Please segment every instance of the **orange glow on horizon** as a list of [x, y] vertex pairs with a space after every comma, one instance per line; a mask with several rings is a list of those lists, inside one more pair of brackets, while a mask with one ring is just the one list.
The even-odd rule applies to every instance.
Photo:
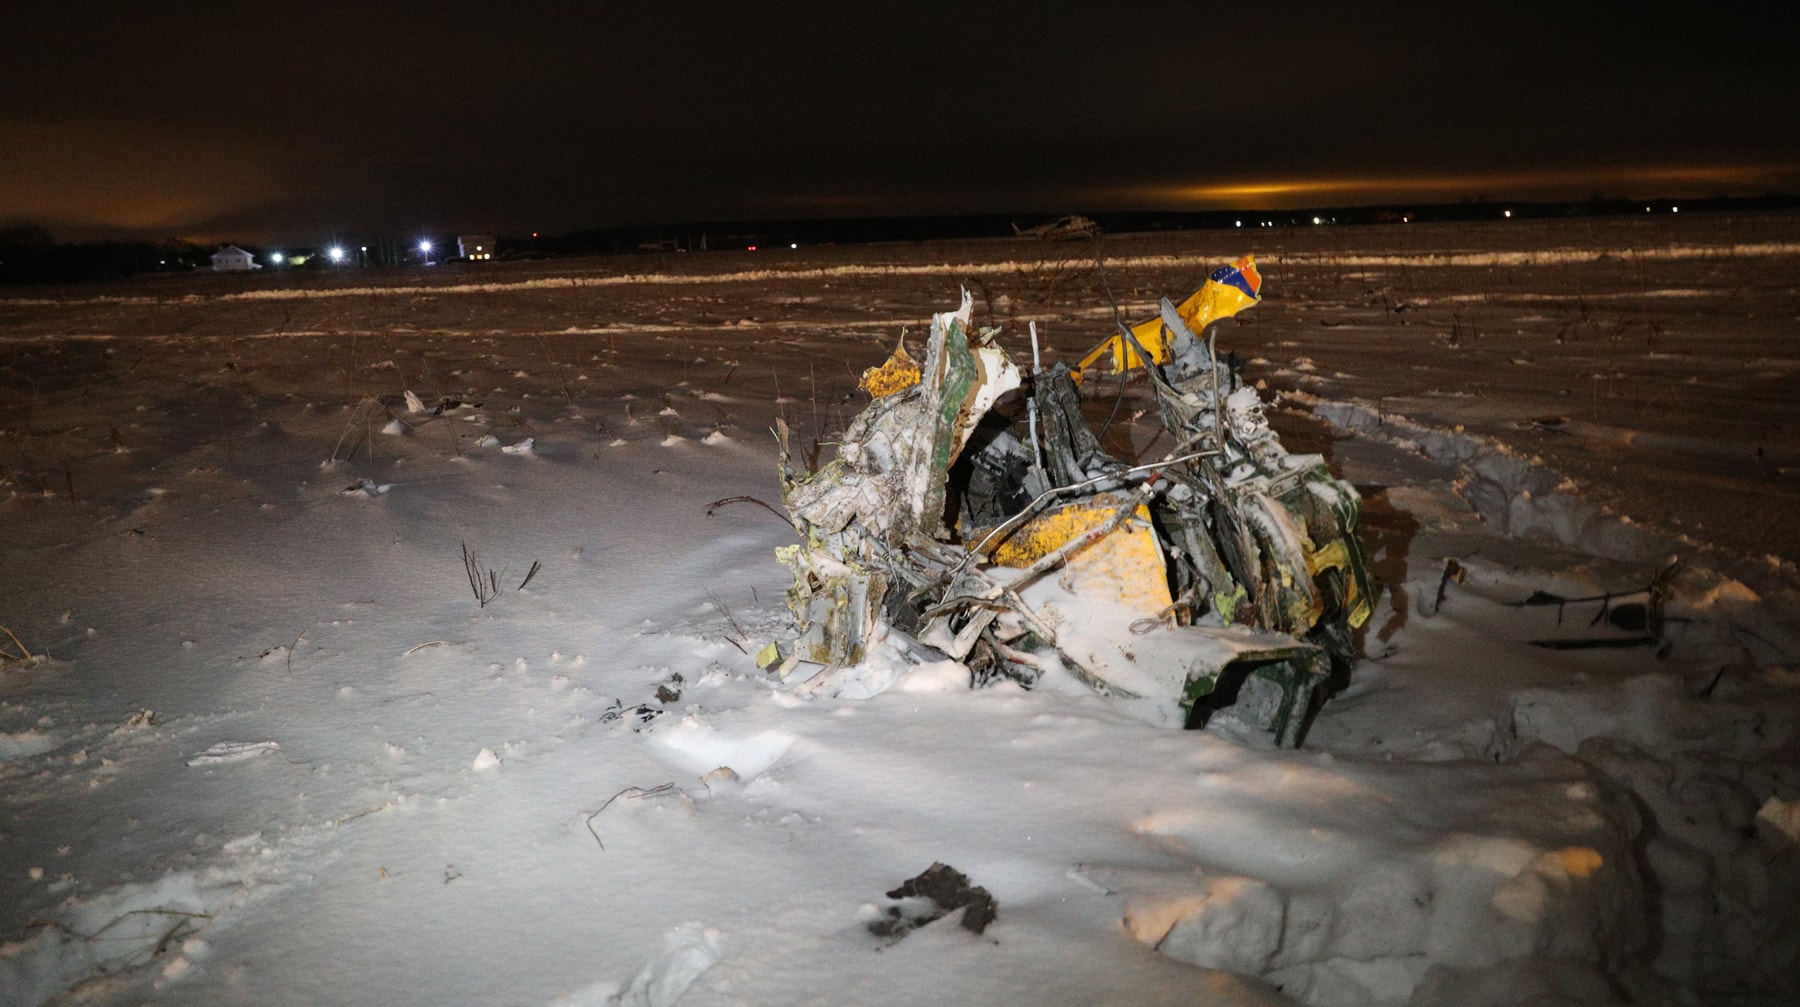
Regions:
[[1633, 187], [1654, 187], [1640, 196], [1707, 195], [1716, 192], [1758, 192], [1793, 186], [1800, 180], [1800, 164], [1753, 165], [1598, 167], [1552, 170], [1430, 175], [1296, 178], [1187, 185], [1147, 186], [1130, 194], [1138, 200], [1221, 207], [1252, 203], [1273, 208], [1361, 201], [1373, 202], [1444, 201], [1468, 198], [1503, 199], [1572, 199], [1598, 192], [1617, 193]]
[[178, 231], [220, 236], [218, 240], [246, 240], [244, 231], [218, 227], [210, 222], [275, 201], [292, 186], [295, 172], [286, 149], [203, 135], [159, 131], [147, 125], [102, 120], [34, 121], [0, 115], [0, 148], [8, 152], [0, 161], [0, 221], [30, 221], [46, 227], [60, 240], [136, 236], [161, 238]]

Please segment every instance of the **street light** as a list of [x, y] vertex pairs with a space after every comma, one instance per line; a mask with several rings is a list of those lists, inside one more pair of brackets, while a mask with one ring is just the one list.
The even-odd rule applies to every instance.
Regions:
[[331, 246], [327, 253], [328, 257], [333, 264], [341, 263], [345, 257], [345, 253], [343, 248], [339, 246]]

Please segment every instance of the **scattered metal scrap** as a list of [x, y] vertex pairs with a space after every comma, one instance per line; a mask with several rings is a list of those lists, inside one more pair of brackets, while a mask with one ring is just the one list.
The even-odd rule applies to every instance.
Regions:
[[[1598, 608], [1588, 625], [1589, 629], [1599, 627], [1603, 622], [1628, 635], [1605, 635], [1573, 638], [1561, 637], [1530, 640], [1532, 646], [1558, 650], [1621, 649], [1639, 647], [1662, 647], [1666, 645], [1665, 630], [1670, 619], [1664, 610], [1672, 592], [1672, 580], [1683, 564], [1678, 559], [1660, 570], [1646, 587], [1626, 592], [1611, 592], [1573, 598], [1537, 590], [1521, 601], [1510, 603], [1515, 608], [1556, 606], [1557, 625], [1561, 626], [1568, 606], [1598, 603]], [[1642, 596], [1642, 601], [1625, 600]]]
[[[1219, 360], [1208, 325], [1256, 303], [1261, 282], [1250, 257], [1219, 270], [1178, 308], [1165, 299], [1157, 318], [1111, 335], [1075, 368], [1036, 366], [1025, 375], [995, 341], [997, 328], [971, 333], [967, 291], [959, 311], [936, 314], [922, 361], [900, 348], [887, 363], [863, 375], [872, 402], [843, 435], [836, 458], [814, 472], [795, 471], [785, 423], [778, 428], [785, 507], [803, 542], [776, 551], [796, 579], [787, 599], [803, 630], [797, 641], [765, 649], [760, 659], [786, 676], [805, 661], [833, 671], [855, 667], [884, 639], [965, 662], [976, 685], [1007, 677], [1029, 685], [1055, 664], [1159, 723], [1192, 727], [1212, 724], [1282, 745], [1297, 744], [1322, 682], [1353, 658], [1351, 633], [1371, 612], [1365, 553], [1357, 534], [1361, 498], [1316, 455], [1289, 455], [1268, 425], [1257, 392]], [[1107, 454], [1080, 412], [1079, 371], [1110, 354], [1115, 369], [1144, 368], [1174, 446], [1157, 460], [1133, 465]], [[1016, 388], [1026, 400], [1024, 435], [995, 407]]]

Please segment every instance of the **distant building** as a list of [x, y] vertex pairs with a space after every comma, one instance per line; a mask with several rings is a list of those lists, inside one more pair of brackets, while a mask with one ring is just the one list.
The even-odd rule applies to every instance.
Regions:
[[255, 262], [252, 254], [234, 245], [226, 245], [211, 255], [212, 269], [219, 272], [232, 271], [249, 271], [263, 268]]
[[495, 245], [495, 239], [493, 235], [463, 235], [458, 237], [458, 246], [460, 257], [469, 260], [490, 260], [494, 257]]

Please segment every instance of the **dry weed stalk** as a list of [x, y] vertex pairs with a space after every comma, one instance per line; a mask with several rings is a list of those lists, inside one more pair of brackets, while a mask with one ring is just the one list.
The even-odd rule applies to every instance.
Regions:
[[671, 782], [648, 789], [634, 786], [625, 788], [606, 800], [598, 809], [587, 816], [585, 822], [587, 829], [599, 845], [601, 850], [605, 850], [604, 843], [593, 826], [593, 821], [615, 801], [622, 797], [637, 799], [660, 797], [682, 792]]
[[762, 507], [774, 515], [785, 524], [793, 524], [793, 519], [761, 499], [746, 495], [739, 495], [716, 500], [709, 504], [705, 512], [706, 516], [712, 517], [722, 508], [729, 505], [739, 503], [751, 503]]
[[730, 643], [743, 654], [749, 654], [739, 639], [747, 641], [750, 635], [736, 619], [732, 612], [718, 596], [712, 591], [708, 589], [707, 596], [715, 608], [724, 618], [736, 637], [729, 634], [725, 636], [726, 642]]
[[[385, 406], [378, 400], [372, 397], [364, 397], [353, 409], [339, 440], [335, 446], [330, 459], [334, 463], [339, 460], [339, 452], [343, 451], [346, 462], [353, 457], [357, 449], [367, 443], [371, 460], [373, 455], [373, 440], [370, 435], [374, 432], [373, 424], [377, 414], [389, 420], [393, 418]], [[345, 452], [346, 441], [350, 445]]]
[[346, 823], [394, 807], [394, 802], [390, 801], [380, 806], [366, 808], [362, 810], [342, 816], [334, 820], [332, 824], [334, 831]]
[[552, 353], [545, 339], [540, 335], [536, 340], [543, 356], [567, 404], [573, 407], [576, 403], [564, 375], [568, 367], [563, 361]]
[[39, 659], [38, 655], [33, 655], [16, 634], [6, 627], [0, 625], [0, 632], [4, 632], [18, 651], [16, 655], [0, 644], [0, 664], [35, 664]]
[[[478, 607], [484, 608], [502, 593], [502, 580], [506, 571], [482, 566], [478, 553], [470, 550], [464, 541], [461, 547], [463, 564], [467, 580], [478, 603]], [[534, 559], [526, 574], [514, 590], [523, 590], [541, 569], [541, 562]]]
[[478, 606], [483, 608], [499, 594], [499, 573], [491, 568], [484, 569], [480, 566], [478, 554], [470, 552], [466, 543], [462, 543], [462, 558], [466, 576], [472, 591], [478, 602]]

